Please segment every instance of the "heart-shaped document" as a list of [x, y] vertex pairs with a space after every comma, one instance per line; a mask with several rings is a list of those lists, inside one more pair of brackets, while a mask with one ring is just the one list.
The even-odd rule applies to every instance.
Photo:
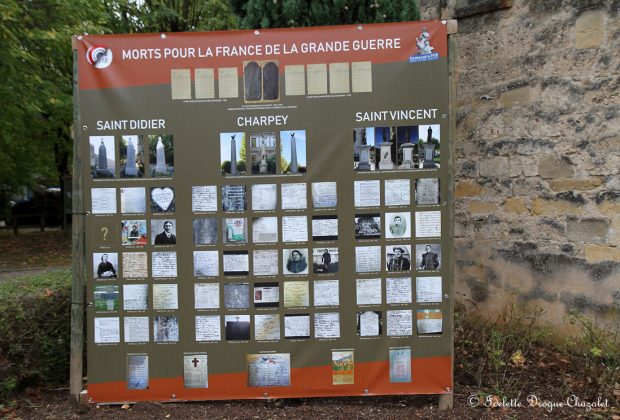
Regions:
[[153, 188], [151, 191], [151, 198], [163, 211], [167, 211], [171, 204], [174, 199], [174, 189], [167, 187], [163, 188]]

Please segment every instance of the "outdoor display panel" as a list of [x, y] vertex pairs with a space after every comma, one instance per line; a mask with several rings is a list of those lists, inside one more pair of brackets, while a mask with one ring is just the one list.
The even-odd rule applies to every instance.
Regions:
[[405, 394], [444, 394], [452, 391], [452, 277], [450, 115], [446, 24], [439, 21], [276, 30], [130, 35], [85, 35], [74, 38], [79, 78], [78, 119], [83, 195], [86, 218], [88, 395], [95, 402]]

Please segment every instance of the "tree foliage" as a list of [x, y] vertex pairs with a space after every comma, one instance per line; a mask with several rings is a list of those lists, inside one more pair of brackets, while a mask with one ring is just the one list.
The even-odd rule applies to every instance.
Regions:
[[376, 23], [419, 20], [420, 14], [417, 0], [248, 0], [230, 0], [233, 10], [239, 17], [240, 27], [247, 29], [266, 28], [300, 27], [360, 23]]
[[24, 187], [62, 185], [62, 179], [71, 172], [73, 100], [71, 35], [83, 33], [126, 33], [166, 31], [219, 30], [233, 28], [236, 20], [225, 0], [1, 0], [0, 6], [0, 72], [3, 78], [0, 88], [2, 103], [0, 111], [0, 202], [0, 218], [12, 193]]
[[86, 0], [3, 0], [0, 4], [0, 42], [3, 46], [0, 50], [0, 72], [3, 78], [0, 88], [2, 100], [0, 119], [0, 186], [3, 198], [20, 187], [41, 184], [58, 184], [62, 175], [68, 173], [72, 143], [70, 129], [72, 122], [72, 58], [70, 37], [75, 33], [92, 31], [101, 26], [101, 9]]
[[109, 30], [114, 33], [176, 32], [195, 31], [210, 31], [231, 29], [235, 27], [236, 20], [226, 0], [144, 0], [140, 2], [125, 0], [103, 0], [104, 5], [109, 22]]

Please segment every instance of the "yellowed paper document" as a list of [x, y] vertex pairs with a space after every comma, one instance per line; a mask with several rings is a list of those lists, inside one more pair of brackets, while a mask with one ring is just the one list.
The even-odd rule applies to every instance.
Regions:
[[360, 92], [372, 92], [372, 70], [371, 61], [365, 62], [355, 62], [351, 63], [352, 89], [353, 93]]
[[348, 93], [350, 92], [349, 81], [349, 63], [329, 63], [329, 85], [331, 94]]
[[305, 72], [304, 65], [290, 65], [285, 67], [285, 92], [287, 96], [305, 95]]
[[308, 92], [309, 95], [314, 95], [327, 94], [327, 68], [326, 64], [307, 64]]
[[309, 305], [309, 286], [307, 281], [292, 281], [284, 283], [284, 307], [301, 307]]
[[238, 72], [236, 66], [231, 68], [218, 68], [218, 79], [219, 98], [239, 98], [239, 87]]
[[214, 73], [214, 69], [210, 68], [203, 68], [199, 69], [195, 69], [195, 99], [210, 99], [215, 97]]
[[171, 69], [171, 99], [176, 100], [187, 99], [191, 99], [191, 78], [190, 69]]

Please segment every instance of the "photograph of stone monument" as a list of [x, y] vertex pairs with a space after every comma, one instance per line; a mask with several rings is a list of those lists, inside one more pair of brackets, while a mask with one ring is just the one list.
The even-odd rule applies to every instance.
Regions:
[[246, 154], [245, 133], [241, 132], [232, 132], [230, 133], [220, 133], [220, 158], [221, 172], [223, 175], [232, 176], [245, 175], [246, 171], [246, 163], [245, 158]]
[[90, 144], [90, 164], [91, 174], [93, 178], [113, 178], [115, 174], [115, 141], [114, 136], [91, 136], [89, 140]]
[[273, 102], [279, 100], [279, 66], [277, 61], [244, 61], [243, 66], [244, 90], [244, 96], [245, 102]]
[[286, 174], [306, 173], [306, 130], [289, 130], [289, 131], [280, 131], [281, 172]]
[[419, 131], [417, 126], [402, 126], [396, 128], [395, 162], [397, 165], [397, 169], [416, 169], [416, 153], [417, 148]]
[[120, 178], [139, 178], [144, 177], [145, 173], [144, 148], [144, 137], [136, 135], [124, 135], [120, 137], [119, 147], [120, 157]]
[[251, 172], [253, 175], [268, 174], [276, 174], [276, 158], [277, 154], [276, 149], [276, 132], [264, 132], [262, 133], [250, 133], [248, 161], [251, 163]]
[[418, 154], [419, 152], [419, 168], [440, 168], [440, 124], [435, 124], [433, 125], [421, 125], [418, 127], [419, 133]]
[[397, 138], [396, 136], [397, 132], [396, 127], [375, 127], [374, 132], [374, 142], [376, 158], [376, 166], [377, 170], [393, 170], [397, 169]]
[[171, 177], [174, 173], [174, 160], [173, 135], [148, 135], [149, 147], [149, 169], [151, 177]]
[[355, 128], [353, 134], [353, 139], [354, 171], [372, 171], [376, 170], [376, 159], [375, 136], [375, 128], [370, 127], [368, 128]]

